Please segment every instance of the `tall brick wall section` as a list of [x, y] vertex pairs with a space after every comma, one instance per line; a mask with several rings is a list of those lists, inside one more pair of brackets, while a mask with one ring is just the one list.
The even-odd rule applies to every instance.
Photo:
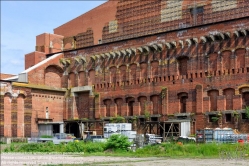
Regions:
[[17, 137], [24, 137], [24, 102], [25, 96], [21, 94], [21, 95], [18, 96], [17, 101]]
[[[77, 55], [81, 55], [88, 54], [85, 57], [87, 62], [86, 69], [95, 74], [84, 75], [85, 77], [79, 77], [75, 72], [75, 67], [70, 74], [70, 82], [81, 82], [88, 77], [89, 85], [94, 84], [95, 92], [100, 94], [100, 104], [96, 106], [95, 115], [97, 118], [102, 117], [109, 117], [116, 116], [121, 111], [121, 116], [130, 116], [145, 115], [145, 108], [141, 105], [140, 98], [145, 96], [148, 102], [147, 106], [147, 110], [151, 115], [156, 114], [162, 114], [166, 111], [168, 115], [181, 113], [183, 105], [179, 96], [182, 93], [187, 93], [186, 108], [186, 113], [194, 113], [197, 115], [196, 128], [215, 125], [207, 121], [208, 117], [202, 115], [203, 113], [213, 111], [242, 109], [242, 97], [238, 97], [242, 93], [234, 94], [234, 92], [239, 90], [241, 85], [248, 86], [247, 79], [249, 72], [248, 66], [238, 62], [242, 62], [241, 58], [247, 59], [248, 50], [246, 47], [249, 37], [245, 36], [235, 37], [233, 33], [236, 30], [231, 26], [239, 22], [247, 23], [248, 19], [239, 19], [241, 20], [231, 21], [214, 25], [204, 26], [187, 30], [183, 32], [172, 32], [158, 35], [157, 37], [151, 36], [98, 46], [91, 48], [80, 49], [75, 52], [70, 51], [65, 53], [64, 57], [69, 59], [73, 62]], [[194, 35], [198, 38], [198, 43], [193, 45], [193, 41], [189, 47], [177, 41], [174, 49], [163, 47], [161, 52], [153, 51], [152, 43], [159, 43], [163, 41], [169, 41], [174, 37], [186, 42], [186, 38], [189, 34]], [[223, 32], [230, 32], [231, 36], [225, 40], [208, 41], [203, 43], [200, 41], [201, 36], [208, 36], [210, 32], [218, 28]], [[114, 57], [110, 57], [107, 59], [100, 58], [104, 54], [111, 53], [117, 51], [122, 51], [130, 48], [137, 48], [136, 52], [134, 52], [129, 56], [122, 55]], [[161, 98], [163, 87], [167, 87], [167, 100], [165, 101]], [[140, 52], [140, 46], [149, 46], [149, 52]], [[119, 100], [126, 101], [120, 106]], [[122, 44], [122, 50], [116, 48]], [[235, 39], [241, 45], [236, 45]], [[234, 124], [228, 124], [226, 126], [233, 126]], [[68, 68], [73, 68], [73, 64]], [[92, 67], [95, 67], [95, 72]], [[129, 100], [133, 98], [132, 102]]]
[[25, 70], [44, 60], [46, 59], [46, 54], [42, 52], [36, 52], [38, 51], [34, 52], [33, 52], [25, 55]]
[[102, 30], [105, 24], [116, 19], [115, 16], [117, 10], [116, 6], [117, 6], [118, 1], [109, 1], [80, 16], [54, 29], [54, 33], [60, 35], [67, 37], [74, 36], [75, 36], [80, 33], [86, 32], [88, 28], [92, 28], [93, 32], [94, 42], [94, 44], [98, 44], [98, 40], [103, 38], [102, 37]]
[[44, 33], [37, 36], [36, 37], [36, 51], [41, 52], [43, 52], [47, 54], [51, 53], [60, 52], [62, 51], [64, 46], [63, 44], [63, 40], [64, 36], [55, 34]]
[[36, 128], [36, 125], [32, 126], [32, 112], [33, 114], [32, 107], [32, 97], [30, 89], [26, 89], [26, 91], [27, 95], [25, 96], [24, 105], [24, 136], [27, 137], [31, 137], [31, 130], [32, 132], [31, 128]]
[[0, 136], [4, 136], [4, 95], [1, 95], [0, 98]]
[[[132, 1], [110, 1], [83, 15], [55, 29], [55, 33], [63, 36], [50, 35], [54, 37], [49, 39], [49, 34], [43, 34], [37, 37], [37, 49], [41, 49], [45, 53], [56, 52], [55, 48], [60, 48], [60, 42], [75, 40], [74, 35], [79, 38], [68, 46], [72, 49], [28, 72], [28, 84], [16, 84], [15, 90], [22, 90], [26, 92], [25, 98], [12, 99], [11, 94], [6, 94], [3, 99], [4, 107], [3, 124], [4, 136], [29, 136], [39, 131], [37, 122], [46, 119], [46, 111], [49, 110], [49, 120], [55, 122], [66, 120], [111, 118], [118, 115], [131, 117], [136, 116], [146, 117], [147, 113], [163, 121], [173, 116], [192, 115], [196, 121], [191, 122], [193, 130], [208, 127], [232, 127], [244, 132], [249, 132], [248, 121], [241, 118], [238, 125], [233, 116], [229, 122], [225, 117], [235, 110], [242, 110], [249, 102], [249, 47], [248, 18], [237, 18], [242, 16], [236, 13], [240, 10], [244, 10], [243, 17], [248, 15], [248, 8], [243, 8], [249, 4], [242, 5], [242, 1], [237, 1], [237, 8], [230, 6], [228, 11], [218, 8], [209, 8], [215, 6], [212, 0], [209, 0], [204, 8], [206, 16], [209, 11], [223, 16], [228, 12], [232, 13], [230, 18], [216, 17], [215, 14], [204, 23], [205, 19], [199, 19], [199, 12], [196, 19], [191, 17], [191, 8], [186, 18], [171, 17], [176, 21], [167, 21], [166, 17], [159, 15], [168, 11], [169, 4], [163, 4], [159, 1], [143, 1], [136, 3]], [[104, 44], [87, 47], [82, 36], [87, 30], [88, 25], [93, 29], [89, 37], [89, 44], [93, 34], [95, 45], [102, 33], [102, 28], [106, 22], [103, 32]], [[71, 88], [87, 85], [92, 86], [94, 96], [87, 92], [70, 93]], [[216, 123], [211, 122], [209, 115], [219, 115], [221, 119]], [[22, 114], [24, 114], [24, 134], [15, 124], [22, 124]], [[179, 24], [185, 20], [189, 20], [188, 25], [179, 29]], [[107, 9], [111, 9], [106, 16], [99, 14]], [[145, 12], [153, 9], [150, 5], [156, 7], [154, 12]], [[86, 20], [83, 27], [81, 20]], [[143, 37], [136, 38], [136, 34]], [[115, 22], [115, 13], [118, 18]], [[161, 19], [162, 23], [155, 22]], [[186, 1], [180, 1], [186, 5]], [[97, 25], [91, 26], [97, 21]], [[139, 12], [136, 16], [134, 12]], [[95, 19], [88, 20], [91, 17]]]
[[11, 136], [13, 137], [17, 137], [17, 98], [13, 98], [12, 96], [11, 107], [11, 132], [12, 132]]
[[10, 137], [12, 136], [11, 121], [12, 117], [11, 119], [11, 95], [8, 93], [4, 95], [4, 136], [6, 137]]

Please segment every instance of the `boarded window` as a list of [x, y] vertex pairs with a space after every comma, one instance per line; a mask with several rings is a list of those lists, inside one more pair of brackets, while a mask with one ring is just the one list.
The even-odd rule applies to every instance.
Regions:
[[217, 111], [217, 98], [219, 94], [219, 91], [217, 90], [210, 90], [212, 91], [208, 91], [208, 95], [210, 98], [210, 111]]
[[227, 89], [224, 90], [224, 94], [226, 97], [226, 110], [233, 110], [233, 97], [235, 94], [235, 90], [231, 88]]

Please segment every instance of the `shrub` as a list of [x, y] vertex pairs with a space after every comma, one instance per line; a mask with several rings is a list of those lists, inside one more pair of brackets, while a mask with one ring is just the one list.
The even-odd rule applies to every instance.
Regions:
[[122, 150], [127, 150], [128, 148], [131, 144], [131, 142], [129, 142], [128, 137], [127, 137], [123, 135], [117, 134], [113, 134], [113, 136], [112, 134], [108, 140], [107, 139], [106, 149]]

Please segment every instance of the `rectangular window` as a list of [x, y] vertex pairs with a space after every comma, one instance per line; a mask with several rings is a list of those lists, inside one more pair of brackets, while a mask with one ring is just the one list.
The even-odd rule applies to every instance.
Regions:
[[216, 122], [217, 120], [216, 121], [217, 116], [214, 114], [210, 115], [209, 116], [209, 122]]
[[200, 7], [190, 9], [191, 14], [194, 15], [199, 14], [204, 12], [204, 8], [202, 6]]
[[242, 113], [241, 115], [242, 119], [245, 119], [243, 120], [248, 119], [246, 115], [246, 113]]
[[226, 122], [231, 122], [232, 120], [232, 115], [230, 114], [225, 114]]

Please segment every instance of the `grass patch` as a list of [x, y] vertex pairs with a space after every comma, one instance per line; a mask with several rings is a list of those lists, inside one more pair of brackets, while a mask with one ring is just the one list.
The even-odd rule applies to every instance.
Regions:
[[51, 142], [43, 143], [38, 143], [22, 144], [18, 145], [16, 144], [12, 144], [8, 147], [4, 149], [4, 152], [55, 152], [62, 153], [66, 152], [75, 153], [80, 153], [84, 152], [84, 156], [96, 156], [131, 157], [157, 157], [180, 158], [219, 158], [221, 152], [234, 153], [238, 151], [243, 151], [244, 154], [249, 154], [249, 144], [244, 144], [243, 146], [239, 144], [217, 144], [213, 143], [207, 144], [196, 144], [192, 143], [188, 144], [164, 143], [158, 145], [154, 145], [146, 146], [143, 148], [138, 149], [134, 152], [130, 150], [119, 149], [115, 148], [111, 149], [107, 145], [107, 143], [99, 143], [85, 142], [82, 141], [78, 142], [70, 142], [67, 144], [63, 144], [55, 145]]

